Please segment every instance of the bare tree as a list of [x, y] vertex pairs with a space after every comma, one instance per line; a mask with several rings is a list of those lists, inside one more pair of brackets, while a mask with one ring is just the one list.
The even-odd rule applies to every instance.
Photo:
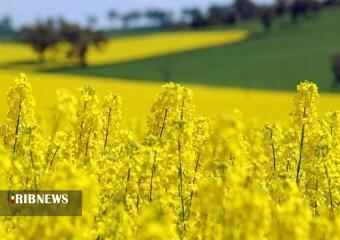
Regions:
[[168, 12], [161, 10], [157, 9], [154, 9], [146, 11], [145, 16], [155, 23], [157, 27], [164, 28], [171, 26], [172, 20], [172, 16], [170, 12]]
[[190, 8], [188, 9], [184, 9], [182, 13], [184, 18], [189, 18], [189, 23], [191, 27], [203, 27], [207, 25], [207, 21], [204, 16], [202, 12], [197, 8]]
[[34, 51], [38, 53], [40, 61], [44, 61], [45, 59], [45, 54], [46, 50], [54, 46], [58, 43], [59, 39], [59, 37], [55, 27], [53, 21], [39, 22], [32, 26], [26, 26], [21, 29], [21, 32], [23, 39], [24, 42], [30, 44]]
[[100, 31], [95, 31], [88, 28], [83, 28], [75, 24], [71, 24], [64, 21], [61, 25], [60, 33], [63, 40], [67, 42], [71, 45], [71, 49], [67, 53], [67, 57], [74, 57], [78, 58], [79, 64], [84, 67], [88, 65], [87, 64], [86, 57], [90, 46], [94, 46], [98, 48], [107, 41], [106, 37], [104, 33]]
[[114, 26], [114, 22], [119, 18], [119, 14], [114, 10], [113, 11], [112, 9], [108, 11], [107, 16], [109, 20], [111, 23], [112, 27]]
[[275, 9], [274, 11], [273, 7], [268, 6], [264, 6], [259, 8], [260, 20], [263, 27], [264, 31], [269, 31], [272, 25], [273, 20], [275, 12]]
[[126, 14], [122, 16], [121, 17], [121, 18], [123, 22], [123, 26], [126, 30], [127, 29], [131, 27], [131, 23], [137, 20], [142, 16], [140, 12], [136, 11], [132, 11], [132, 12]]
[[246, 19], [252, 18], [255, 17], [256, 13], [256, 5], [249, 0], [235, 0], [234, 5], [235, 8], [237, 12], [240, 16], [241, 18]]

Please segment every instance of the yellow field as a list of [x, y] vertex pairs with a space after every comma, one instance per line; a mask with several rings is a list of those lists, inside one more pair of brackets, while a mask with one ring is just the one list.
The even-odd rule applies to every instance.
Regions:
[[[234, 43], [246, 39], [249, 35], [248, 31], [238, 30], [233, 31], [215, 31], [179, 32], [154, 34], [143, 36], [121, 37], [123, 38], [112, 39], [99, 50], [95, 49], [91, 49], [88, 56], [88, 62], [90, 65], [94, 65], [123, 62], [168, 54], [215, 46]], [[6, 63], [35, 61], [38, 58], [28, 45], [13, 43], [7, 43], [5, 44], [0, 44], [0, 51], [3, 57], [0, 60], [0, 64]], [[52, 50], [46, 53], [47, 58], [56, 58], [60, 61], [66, 60], [59, 54], [56, 57], [56, 51]], [[58, 46], [58, 49], [64, 48], [66, 46]]]
[[93, 65], [111, 63], [117, 63], [157, 56], [168, 54], [215, 46], [225, 44], [229, 44], [241, 41], [247, 38], [249, 34], [247, 31], [239, 30], [237, 31], [218, 31], [184, 32], [164, 33], [133, 37], [128, 37], [110, 40], [108, 44], [100, 51], [96, 51], [92, 50], [89, 55], [89, 63]]
[[[338, 157], [340, 153], [340, 115], [338, 111], [332, 111], [321, 117], [317, 117], [317, 111], [322, 114], [330, 110], [340, 109], [340, 95], [320, 93], [320, 100], [316, 84], [306, 81], [298, 85], [296, 92], [263, 91], [184, 84], [188, 89], [173, 83], [166, 84], [143, 81], [45, 73], [39, 72], [35, 66], [28, 64], [20, 68], [27, 73], [19, 75], [18, 66], [0, 70], [0, 189], [10, 189], [11, 203], [8, 193], [0, 194], [0, 211], [15, 217], [0, 217], [0, 239], [184, 239], [236, 239], [253, 240], [272, 239], [276, 240], [289, 239], [339, 239], [340, 217], [340, 166]], [[121, 47], [109, 43], [109, 53], [90, 55], [93, 64], [125, 61], [206, 46], [224, 42], [217, 36], [200, 39], [187, 36], [182, 43], [174, 44], [165, 41], [173, 38], [160, 35], [157, 41], [153, 38], [140, 42], [122, 42]], [[40, 189], [76, 189], [81, 191], [83, 203], [75, 205], [65, 193], [65, 202], [41, 194]], [[30, 208], [28, 204], [49, 204], [40, 206], [46, 215], [64, 207], [60, 204], [81, 210], [81, 216], [46, 217], [18, 216], [37, 212], [38, 208]], [[2, 61], [29, 61], [35, 57], [26, 46], [7, 47]], [[56, 106], [56, 89], [66, 89], [76, 95], [75, 99], [67, 93], [61, 95]], [[23, 202], [23, 194], [11, 189], [24, 189], [29, 201]], [[231, 114], [236, 109], [240, 110], [243, 115]], [[230, 115], [219, 117], [214, 116], [225, 113]], [[52, 66], [50, 62], [40, 68]], [[290, 111], [293, 116], [288, 123]], [[44, 199], [39, 203], [38, 196]]]
[[[122, 79], [107, 79], [91, 77], [30, 73], [28, 75], [33, 87], [33, 93], [37, 101], [37, 109], [47, 111], [54, 101], [56, 89], [68, 89], [77, 94], [76, 89], [87, 84], [94, 86], [101, 98], [110, 91], [120, 94], [123, 99], [124, 119], [130, 119], [132, 118], [144, 121], [156, 94], [160, 91], [161, 83], [157, 83], [134, 81], [129, 81]], [[246, 118], [255, 118], [261, 121], [283, 121], [288, 119], [292, 105], [293, 93], [286, 92], [247, 90], [235, 88], [210, 87], [184, 84], [194, 91], [194, 101], [197, 107], [197, 111], [202, 114], [211, 115], [231, 112], [235, 109], [239, 109]], [[331, 109], [340, 109], [340, 95], [321, 93], [321, 97], [318, 103], [319, 112], [322, 114]], [[0, 71], [0, 96], [5, 96], [6, 92], [16, 76], [18, 72]], [[3, 115], [6, 108], [6, 99], [2, 97], [0, 104], [1, 115]]]
[[[249, 34], [245, 31], [214, 31], [202, 32], [185, 32], [153, 34], [146, 36], [126, 37], [111, 41], [100, 51], [91, 50], [88, 60], [90, 64], [116, 63], [172, 53], [236, 42], [245, 39]], [[122, 79], [107, 79], [92, 77], [45, 74], [35, 72], [33, 68], [27, 67], [21, 70], [26, 72], [33, 85], [34, 94], [37, 100], [38, 109], [48, 110], [54, 102], [56, 89], [64, 88], [74, 91], [78, 88], [87, 84], [93, 85], [101, 96], [110, 91], [120, 94], [123, 98], [124, 114], [125, 119], [135, 118], [143, 121], [147, 114], [156, 94], [160, 89], [161, 83], [156, 83], [136, 81], [129, 81]], [[282, 121], [288, 118], [292, 104], [291, 99], [294, 94], [285, 92], [247, 90], [235, 88], [211, 87], [192, 85], [188, 85], [195, 94], [195, 102], [200, 113], [209, 115], [229, 112], [239, 108], [246, 118], [254, 118], [264, 121]], [[0, 51], [4, 57], [0, 58], [0, 64], [15, 62], [36, 61], [36, 56], [28, 46], [21, 44], [0, 44]], [[13, 80], [20, 71], [13, 66], [12, 70], [0, 70], [0, 96], [4, 96]], [[340, 109], [340, 96], [329, 94], [322, 94], [318, 110], [323, 113], [330, 109]], [[2, 117], [6, 108], [6, 99], [2, 98], [0, 102], [1, 113]], [[51, 51], [47, 56], [52, 56]]]
[[36, 56], [32, 49], [28, 46], [24, 44], [14, 43], [1, 43], [0, 46], [1, 57], [0, 60], [0, 64], [4, 64], [16, 62], [22, 62], [36, 60]]

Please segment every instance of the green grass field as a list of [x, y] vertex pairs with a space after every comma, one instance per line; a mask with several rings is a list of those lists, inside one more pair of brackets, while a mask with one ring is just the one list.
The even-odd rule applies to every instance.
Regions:
[[296, 25], [290, 23], [288, 18], [276, 20], [274, 28], [268, 32], [262, 32], [259, 23], [254, 21], [233, 27], [236, 28], [247, 28], [253, 30], [253, 35], [249, 40], [236, 44], [176, 54], [119, 64], [114, 64], [85, 68], [70, 68], [57, 70], [57, 72], [98, 76], [157, 81], [173, 81], [183, 83], [194, 83], [210, 85], [233, 86], [248, 88], [294, 90], [297, 83], [306, 78], [318, 83], [321, 90], [331, 91], [333, 86], [333, 77], [330, 59], [333, 54], [340, 51], [340, 8], [334, 9], [324, 9], [316, 16], [305, 19]]

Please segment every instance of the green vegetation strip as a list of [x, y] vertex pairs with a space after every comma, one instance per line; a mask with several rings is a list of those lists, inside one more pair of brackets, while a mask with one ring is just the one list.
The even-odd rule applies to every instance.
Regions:
[[113, 77], [157, 81], [174, 81], [182, 83], [195, 83], [208, 85], [229, 86], [251, 88], [289, 90], [294, 90], [297, 83], [302, 80], [309, 79], [317, 83], [321, 90], [329, 91], [333, 90], [333, 77], [330, 60], [331, 56], [340, 51], [340, 8], [324, 10], [317, 15], [304, 20], [297, 24], [290, 23], [288, 18], [276, 20], [274, 28], [268, 32], [259, 32], [259, 23], [249, 22], [248, 27], [242, 22], [242, 27], [252, 29], [255, 33], [251, 39], [241, 43], [188, 52], [130, 62], [122, 64], [114, 64], [84, 68], [77, 67], [54, 70], [55, 72], [64, 73], [90, 75], [105, 77]]

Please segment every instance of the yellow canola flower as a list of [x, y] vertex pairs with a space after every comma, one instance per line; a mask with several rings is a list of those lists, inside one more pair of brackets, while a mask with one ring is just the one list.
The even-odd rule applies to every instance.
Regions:
[[59, 93], [57, 102], [52, 111], [62, 114], [69, 113], [55, 130], [44, 132], [43, 126], [55, 125], [57, 121], [50, 121], [45, 115], [36, 121], [31, 84], [24, 74], [16, 79], [8, 94], [8, 115], [0, 124], [0, 184], [3, 189], [80, 189], [83, 193], [83, 217], [0, 217], [0, 237], [8, 239], [182, 239], [250, 239], [297, 239], [338, 239], [339, 233], [340, 186], [339, 113], [333, 110], [320, 118], [317, 114], [317, 87], [310, 81], [301, 83], [295, 96], [292, 120], [282, 124], [273, 123], [264, 125], [245, 120], [239, 111], [217, 117], [198, 115], [195, 109], [193, 92], [188, 88], [172, 83], [164, 85], [152, 104], [146, 127], [141, 126], [137, 132], [129, 130], [121, 123], [122, 101], [119, 95], [110, 92], [104, 99], [99, 97], [94, 87], [88, 86], [81, 88], [75, 99], [67, 93]]
[[29, 46], [25, 44], [13, 43], [1, 43], [0, 46], [0, 51], [2, 56], [0, 59], [0, 64], [20, 63], [24, 62], [35, 61], [37, 58], [34, 52]]
[[118, 63], [141, 59], [175, 53], [210, 47], [238, 42], [246, 39], [250, 34], [244, 30], [230, 30], [228, 31], [194, 31], [196, 32], [189, 31], [165, 33], [160, 33], [143, 36], [125, 37], [111, 40], [99, 50], [94, 49], [89, 52], [88, 59], [90, 65], [95, 65], [113, 63]]
[[[122, 114], [124, 122], [129, 124], [133, 122], [137, 125], [143, 124], [148, 115], [150, 107], [162, 84], [153, 82], [133, 80], [127, 81], [123, 79], [114, 79], [84, 76], [79, 76], [59, 74], [57, 75], [38, 73], [30, 73], [30, 80], [34, 87], [33, 95], [37, 102], [37, 115], [47, 114], [56, 103], [56, 89], [66, 89], [70, 94], [77, 95], [76, 89], [80, 86], [90, 85], [95, 88], [99, 98], [102, 99], [110, 92], [119, 93], [123, 101], [124, 108]], [[289, 113], [291, 113], [293, 93], [281, 91], [270, 91], [246, 89], [226, 87], [214, 87], [191, 84], [182, 84], [194, 92], [195, 97], [194, 102], [198, 113], [210, 116], [214, 116], [224, 112], [230, 112], [238, 108], [242, 113], [245, 119], [250, 119], [255, 118], [262, 122], [274, 121], [282, 123], [289, 119]], [[326, 93], [324, 92], [317, 103], [317, 109], [320, 116], [329, 111], [329, 106], [335, 109], [340, 109], [340, 97], [338, 94]], [[0, 70], [0, 96], [4, 96], [12, 83], [12, 79], [16, 77], [17, 72], [5, 71]], [[4, 98], [0, 99], [0, 117], [4, 117], [7, 108]]]

